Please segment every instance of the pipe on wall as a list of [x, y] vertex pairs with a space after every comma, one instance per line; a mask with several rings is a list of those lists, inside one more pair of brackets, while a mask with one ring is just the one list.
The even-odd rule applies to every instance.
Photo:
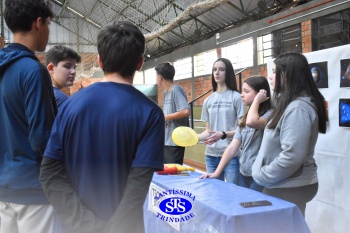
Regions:
[[258, 29], [247, 33], [242, 34], [238, 36], [230, 38], [226, 40], [218, 42], [217, 40], [216, 44], [218, 45], [224, 43], [243, 37], [247, 36], [254, 33], [268, 29], [288, 22], [296, 20], [303, 17], [317, 13], [334, 7], [350, 2], [350, 0], [346, 0], [336, 4], [329, 6], [323, 8], [300, 16], [298, 16], [294, 18], [286, 20], [282, 22], [279, 22], [275, 24], [261, 28]]
[[273, 20], [268, 20], [268, 23], [272, 23], [274, 22], [290, 16], [293, 15], [300, 13], [313, 8], [326, 4], [335, 0], [327, 0], [327, 1], [320, 3], [314, 5], [303, 9], [289, 14], [282, 16]]

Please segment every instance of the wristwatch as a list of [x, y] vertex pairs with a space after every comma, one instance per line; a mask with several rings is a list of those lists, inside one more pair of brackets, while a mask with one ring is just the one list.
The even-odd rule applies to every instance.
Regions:
[[226, 139], [227, 135], [224, 131], [222, 131], [223, 135], [221, 139]]

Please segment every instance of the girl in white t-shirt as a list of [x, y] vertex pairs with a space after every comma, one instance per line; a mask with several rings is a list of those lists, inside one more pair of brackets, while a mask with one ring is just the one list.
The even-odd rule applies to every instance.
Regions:
[[[208, 172], [214, 172], [220, 161], [222, 154], [231, 142], [236, 130], [238, 124], [238, 120], [244, 115], [245, 108], [239, 93], [237, 90], [234, 70], [230, 61], [224, 58], [220, 58], [213, 64], [212, 79], [213, 93], [203, 101], [201, 120], [206, 122], [206, 130], [197, 136], [201, 140], [206, 144], [206, 168]], [[239, 163], [238, 159], [234, 158], [218, 178], [218, 179], [237, 184], [238, 183]], [[240, 152], [238, 151], [237, 155], [239, 156]]]

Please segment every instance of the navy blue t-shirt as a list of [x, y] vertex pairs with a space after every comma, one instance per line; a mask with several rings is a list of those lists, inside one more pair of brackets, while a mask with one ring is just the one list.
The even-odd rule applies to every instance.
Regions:
[[162, 110], [151, 100], [131, 85], [108, 82], [100, 82], [83, 89], [68, 99], [61, 107], [58, 115], [55, 120], [51, 135], [44, 156], [50, 158], [64, 161], [68, 179], [80, 198], [83, 204], [102, 220], [108, 220], [114, 212], [122, 197], [126, 184], [127, 178], [131, 167], [148, 167], [158, 169], [163, 169], [164, 144], [164, 116]]
[[69, 97], [67, 95], [57, 88], [55, 87], [53, 87], [53, 89], [55, 97], [56, 103], [58, 108], [60, 108], [60, 107], [64, 101], [65, 102]]

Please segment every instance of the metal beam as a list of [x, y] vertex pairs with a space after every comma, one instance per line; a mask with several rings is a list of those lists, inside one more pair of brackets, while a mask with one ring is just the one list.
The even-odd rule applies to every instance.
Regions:
[[[57, 18], [59, 19], [57, 20], [60, 20], [62, 16], [63, 12], [67, 5], [69, 1], [70, 0], [63, 0], [63, 4], [59, 1], [62, 5], [59, 6], [61, 6], [61, 9], [59, 13]], [[52, 1], [55, 2], [58, 6], [59, 4], [56, 2], [58, 1]]]
[[228, 5], [244, 15], [245, 16], [253, 20], [255, 20], [254, 18], [243, 9], [243, 5], [242, 4], [242, 9], [241, 9], [235, 5], [230, 2], [227, 2]]
[[91, 11], [84, 17], [89, 18], [90, 18], [92, 13], [96, 6], [99, 1], [100, 0], [96, 0], [92, 8], [91, 7]]
[[[135, 20], [127, 19], [131, 22], [136, 25], [140, 28], [144, 30], [144, 31], [151, 32], [151, 31], [140, 24], [134, 21]], [[110, 7], [110, 9], [116, 13], [116, 17], [111, 21], [115, 21], [116, 18], [122, 14], [120, 13], [116, 10], [114, 8]], [[158, 38], [165, 43], [169, 44], [170, 46], [174, 46], [173, 45], [161, 38]], [[106, 4], [100, 1], [100, 3], [106, 6], [107, 6]], [[158, 22], [152, 18], [152, 20], [156, 22], [157, 24]], [[135, 6], [129, 6], [132, 7], [134, 10], [135, 8]], [[131, 3], [133, 3], [137, 0], [135, 0]], [[123, 10], [125, 11], [126, 9], [124, 8]], [[145, 13], [142, 13], [142, 14], [146, 15], [145, 14]], [[141, 12], [140, 10], [139, 12], [140, 14]], [[124, 1], [121, 2], [125, 3]], [[146, 16], [148, 16], [147, 14]]]
[[[121, 11], [122, 12], [118, 12], [118, 14], [116, 14], [112, 21], [119, 21], [120, 18], [124, 13], [131, 5], [132, 4], [136, 1], [135, 0], [129, 3], [127, 3], [123, 1], [122, 2], [126, 4], [126, 8], [125, 6]], [[115, 12], [117, 12], [116, 10]]]
[[238, 1], [240, 2], [242, 12], [243, 11], [245, 11], [244, 8], [242, 1], [243, 0]]
[[[81, 18], [88, 23], [99, 29], [101, 28], [101, 25], [100, 25], [96, 22], [89, 18], [84, 16], [84, 15], [74, 9], [70, 7], [69, 8], [71, 9], [68, 9], [68, 6], [65, 6], [66, 10], [67, 10], [80, 18]], [[56, 0], [51, 0], [51, 2], [52, 2], [59, 6], [63, 9], [63, 4], [60, 2]], [[66, 3], [69, 1], [67, 0], [65, 3]]]
[[53, 23], [54, 22], [70, 32], [78, 36], [88, 42], [92, 44], [90, 45], [96, 45], [96, 43], [91, 41], [90, 40], [83, 37], [71, 29], [63, 25], [58, 21], [55, 19], [53, 19]]
[[[213, 29], [203, 22], [196, 17], [191, 15], [190, 13], [189, 16], [190, 17], [195, 20], [197, 21], [206, 27], [210, 30], [214, 30]], [[181, 10], [182, 11], [183, 11], [185, 10], [181, 8], [181, 7], [174, 3], [173, 5], [177, 8]]]
[[168, 3], [169, 4], [165, 4], [157, 9], [155, 10], [157, 11], [152, 12], [149, 16], [144, 19], [145, 22], [152, 18], [152, 15], [156, 15], [158, 14], [165, 9], [170, 5], [173, 4], [174, 0], [167, 1]]

